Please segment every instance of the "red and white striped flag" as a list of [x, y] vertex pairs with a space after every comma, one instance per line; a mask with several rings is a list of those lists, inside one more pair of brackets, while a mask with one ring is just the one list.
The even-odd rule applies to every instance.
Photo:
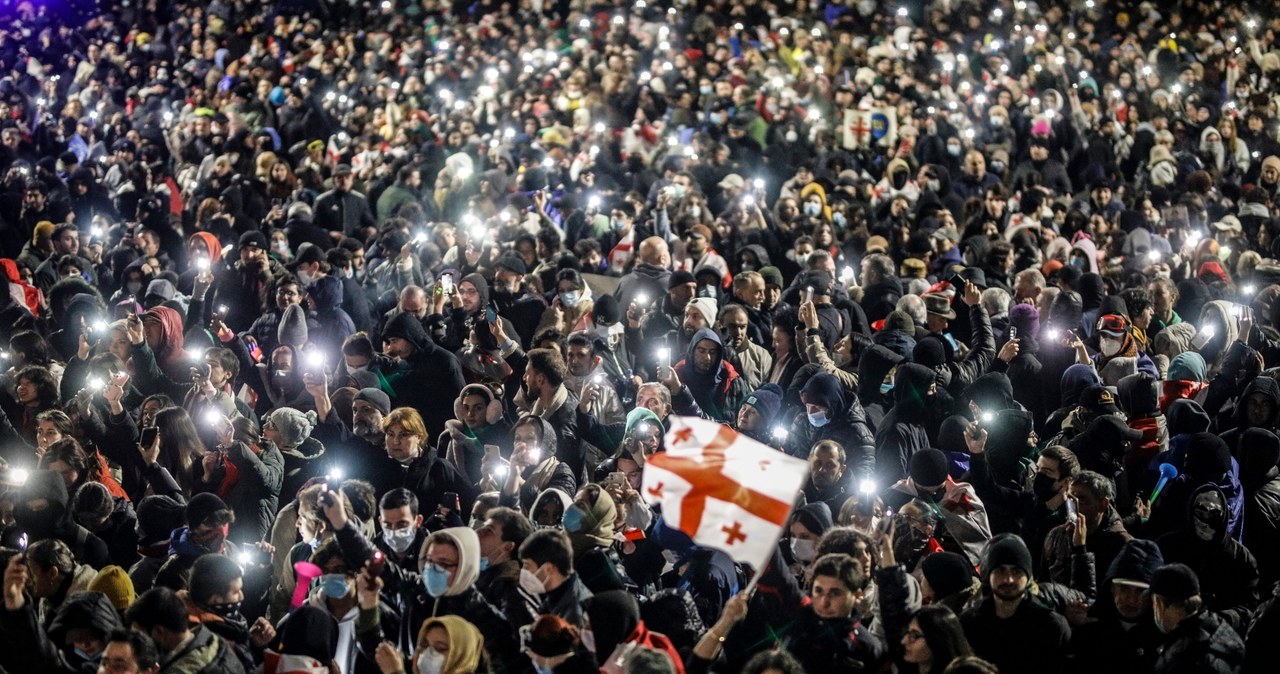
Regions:
[[648, 502], [661, 504], [664, 522], [690, 536], [696, 544], [722, 550], [737, 562], [748, 564], [758, 571], [763, 568], [787, 524], [792, 506], [806, 478], [808, 464], [753, 440], [724, 425], [697, 418], [672, 416], [666, 439], [667, 451], [648, 458], [643, 473], [642, 493]]

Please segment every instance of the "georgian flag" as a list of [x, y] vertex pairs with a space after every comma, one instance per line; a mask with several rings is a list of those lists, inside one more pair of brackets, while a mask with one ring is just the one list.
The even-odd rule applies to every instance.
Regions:
[[671, 416], [665, 451], [646, 460], [643, 475], [642, 494], [649, 503], [661, 504], [664, 522], [690, 536], [696, 544], [724, 551], [737, 562], [748, 564], [758, 571], [763, 568], [787, 524], [792, 506], [807, 476], [808, 464], [753, 440], [724, 425], [699, 418]]

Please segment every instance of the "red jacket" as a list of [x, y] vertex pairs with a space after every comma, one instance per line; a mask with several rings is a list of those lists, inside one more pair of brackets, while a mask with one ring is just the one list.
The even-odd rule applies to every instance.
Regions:
[[1172, 402], [1178, 399], [1187, 399], [1192, 400], [1204, 389], [1208, 387], [1208, 383], [1188, 380], [1167, 380], [1162, 383], [1162, 393], [1159, 403], [1159, 407], [1162, 414], [1167, 414], [1168, 409]]

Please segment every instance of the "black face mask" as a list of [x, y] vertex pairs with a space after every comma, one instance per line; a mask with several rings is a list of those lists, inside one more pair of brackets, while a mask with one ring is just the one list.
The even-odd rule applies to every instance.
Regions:
[[1044, 474], [1037, 474], [1034, 479], [1033, 486], [1033, 491], [1039, 503], [1045, 503], [1057, 495], [1057, 490], [1055, 486], [1057, 480]]
[[242, 602], [234, 602], [236, 603], [210, 604], [206, 606], [208, 611], [231, 623], [242, 623], [246, 622], [244, 617], [241, 613]]

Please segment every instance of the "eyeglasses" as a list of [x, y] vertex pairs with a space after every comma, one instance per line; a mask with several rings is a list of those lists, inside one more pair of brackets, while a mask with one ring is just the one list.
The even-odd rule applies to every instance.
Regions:
[[924, 638], [923, 632], [913, 629], [907, 631], [904, 636], [907, 641], [914, 642]]

